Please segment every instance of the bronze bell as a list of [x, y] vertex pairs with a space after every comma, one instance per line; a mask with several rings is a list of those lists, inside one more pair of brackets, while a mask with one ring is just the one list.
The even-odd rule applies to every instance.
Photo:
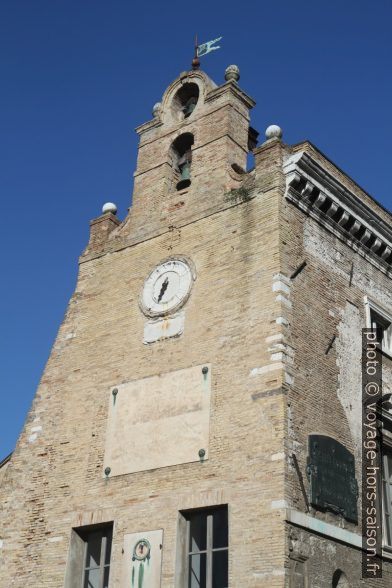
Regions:
[[189, 117], [192, 113], [196, 106], [197, 100], [197, 98], [193, 97], [192, 97], [189, 99], [188, 100], [183, 108], [184, 118], [185, 118]]
[[191, 165], [189, 161], [185, 161], [182, 165], [179, 165], [180, 175], [180, 180], [177, 184], [177, 190], [180, 190], [187, 187], [191, 184], [190, 175], [190, 171]]
[[191, 162], [187, 161], [180, 167], [180, 174], [181, 180], [189, 180], [190, 178], [190, 163]]

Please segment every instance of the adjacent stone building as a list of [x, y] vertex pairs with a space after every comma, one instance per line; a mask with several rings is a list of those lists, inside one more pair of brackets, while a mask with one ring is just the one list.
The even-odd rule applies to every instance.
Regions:
[[[239, 69], [232, 65], [225, 71], [226, 82], [218, 86], [200, 69], [182, 73], [166, 90], [161, 103], [154, 106], [153, 119], [137, 128], [140, 139], [132, 205], [126, 220], [118, 220], [114, 204], [104, 205], [103, 214], [90, 223], [90, 240], [81, 257], [78, 280], [17, 447], [1, 469], [0, 588], [156, 588], [351, 587], [392, 585], [392, 539], [391, 524], [392, 460], [388, 452], [389, 412], [384, 409], [384, 542], [382, 579], [362, 579], [361, 499], [362, 423], [362, 328], [376, 326], [382, 340], [384, 394], [392, 391], [392, 293], [391, 284], [392, 240], [391, 215], [309, 142], [286, 146], [278, 126], [267, 127], [266, 140], [257, 148], [257, 133], [249, 123], [254, 101], [238, 86]], [[246, 171], [248, 152], [253, 151], [255, 168]]]

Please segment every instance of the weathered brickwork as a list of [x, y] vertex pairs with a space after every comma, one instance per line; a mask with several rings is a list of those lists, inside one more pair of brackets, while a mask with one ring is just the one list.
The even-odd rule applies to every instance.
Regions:
[[[291, 325], [287, 330], [289, 344], [294, 348], [294, 376], [288, 397], [287, 454], [288, 477], [286, 486], [287, 498], [292, 507], [305, 513], [306, 505], [292, 457], [296, 456], [308, 496], [309, 486], [306, 474], [306, 461], [308, 453], [308, 436], [315, 433], [329, 436], [338, 440], [353, 453], [356, 463], [356, 476], [360, 490], [361, 476], [361, 420], [362, 416], [361, 363], [361, 329], [368, 326], [366, 322], [364, 297], [368, 296], [387, 309], [392, 306], [392, 289], [390, 277], [378, 269], [320, 224], [286, 201], [282, 212], [283, 274], [290, 277], [305, 260], [307, 266], [291, 281], [290, 296], [292, 307], [285, 313]], [[384, 562], [384, 578], [372, 581], [361, 579], [361, 550], [316, 537], [292, 527], [289, 533], [296, 537], [292, 547], [293, 553], [301, 554], [307, 561], [307, 576], [310, 587], [330, 587], [334, 571], [339, 568], [345, 572], [350, 586], [388, 586], [391, 582], [391, 564]], [[286, 157], [302, 148], [306, 149], [335, 177], [355, 193], [358, 199], [364, 202], [390, 224], [389, 215], [308, 143], [286, 150]], [[335, 514], [318, 512], [311, 508], [310, 515], [360, 534], [360, 527]], [[383, 382], [387, 393], [392, 366], [391, 359], [383, 356]], [[361, 491], [358, 502], [358, 513], [361, 508]]]
[[[292, 510], [359, 534], [361, 528], [337, 515], [308, 509], [292, 457], [294, 453], [307, 494], [309, 490], [306, 472], [309, 434], [318, 433], [334, 437], [355, 455], [357, 478], [360, 483], [360, 343], [360, 330], [365, 324], [364, 295], [371, 296], [387, 307], [392, 308], [390, 277], [287, 199], [285, 161], [303, 149], [390, 225], [390, 215], [307, 142], [290, 148], [274, 137], [255, 150], [255, 170], [242, 174], [238, 169], [246, 167], [251, 99], [232, 81], [218, 87], [199, 70], [182, 76], [167, 89], [157, 117], [138, 128], [140, 142], [132, 209], [122, 224], [109, 212], [91, 222], [90, 241], [81, 257], [77, 285], [66, 312], [23, 431], [3, 477], [0, 492], [2, 511], [0, 535], [0, 587], [61, 588], [64, 584], [72, 528], [114, 521], [110, 587], [121, 587], [123, 535], [143, 530], [163, 529], [161, 588], [175, 587], [179, 511], [227, 504], [229, 521], [229, 586], [233, 588], [282, 587], [325, 588], [332, 585], [334, 571], [342, 569], [350, 586], [390, 586], [392, 566], [386, 561], [383, 580], [363, 581], [360, 577], [361, 549], [293, 523]], [[115, 385], [204, 364], [211, 364], [211, 389], [209, 459], [105, 478], [103, 474], [109, 393]], [[147, 319], [140, 310], [140, 298], [147, 275], [163, 260], [178, 256], [191, 259], [196, 275], [191, 294], [184, 307], [184, 329], [182, 335], [144, 344], [144, 330]], [[175, 138], [185, 132], [193, 134], [191, 185], [176, 191], [170, 149]], [[171, 109], [178, 87], [188, 81], [199, 83], [200, 97], [193, 115], [179, 123]], [[294, 279], [289, 276], [306, 260], [306, 265]], [[386, 380], [392, 368], [386, 359]]]

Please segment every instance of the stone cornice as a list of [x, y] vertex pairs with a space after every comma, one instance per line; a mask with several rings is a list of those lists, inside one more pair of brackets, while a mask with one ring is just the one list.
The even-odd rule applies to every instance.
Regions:
[[[191, 213], [174, 226], [161, 225], [154, 227], [148, 232], [141, 234], [133, 235], [132, 233], [124, 236], [117, 234], [115, 240], [108, 239], [104, 245], [100, 250], [94, 250], [88, 246], [84, 251], [79, 258], [79, 265], [108, 254], [112, 254], [127, 248], [136, 246], [140, 244], [162, 236], [162, 235], [171, 233], [172, 229], [181, 229], [189, 225], [203, 220], [214, 215], [239, 206], [256, 197], [258, 194], [257, 188], [254, 184], [254, 177], [244, 173], [244, 179], [241, 185], [249, 191], [248, 200], [242, 200], [241, 197], [235, 198], [235, 194], [232, 194], [233, 198], [227, 198], [222, 202], [210, 206], [206, 209], [195, 213]], [[124, 227], [129, 217], [127, 217], [122, 224]]]
[[157, 128], [163, 125], [162, 121], [159, 117], [155, 117], [155, 118], [142, 124], [135, 128], [135, 132], [139, 135], [153, 128]]
[[4, 458], [0, 461], [0, 469], [7, 464], [10, 460], [13, 454], [13, 452], [12, 452], [9, 454]]
[[392, 226], [387, 223], [373, 210], [357, 196], [349, 190], [328, 172], [304, 150], [289, 157], [283, 167], [286, 178], [286, 198], [310, 216], [314, 218], [334, 234], [378, 267], [389, 274], [392, 270]]
[[216, 99], [220, 96], [226, 93], [230, 93], [238, 99], [242, 101], [249, 110], [254, 107], [256, 103], [253, 99], [242, 90], [240, 88], [236, 82], [232, 81], [229, 81], [209, 91], [206, 97], [205, 102], [207, 103]]

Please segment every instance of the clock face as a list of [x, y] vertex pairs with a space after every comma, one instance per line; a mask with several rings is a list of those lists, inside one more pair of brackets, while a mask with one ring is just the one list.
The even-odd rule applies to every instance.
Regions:
[[191, 288], [193, 280], [192, 270], [186, 262], [180, 259], [172, 259], [164, 262], [154, 269], [148, 277], [145, 282], [142, 294], [141, 304], [143, 312], [150, 316], [158, 316], [168, 314], [175, 311], [182, 306], [188, 298]]
[[149, 560], [151, 550], [150, 543], [145, 539], [141, 539], [134, 545], [133, 555], [132, 559], [135, 560], [142, 561], [148, 558]]

